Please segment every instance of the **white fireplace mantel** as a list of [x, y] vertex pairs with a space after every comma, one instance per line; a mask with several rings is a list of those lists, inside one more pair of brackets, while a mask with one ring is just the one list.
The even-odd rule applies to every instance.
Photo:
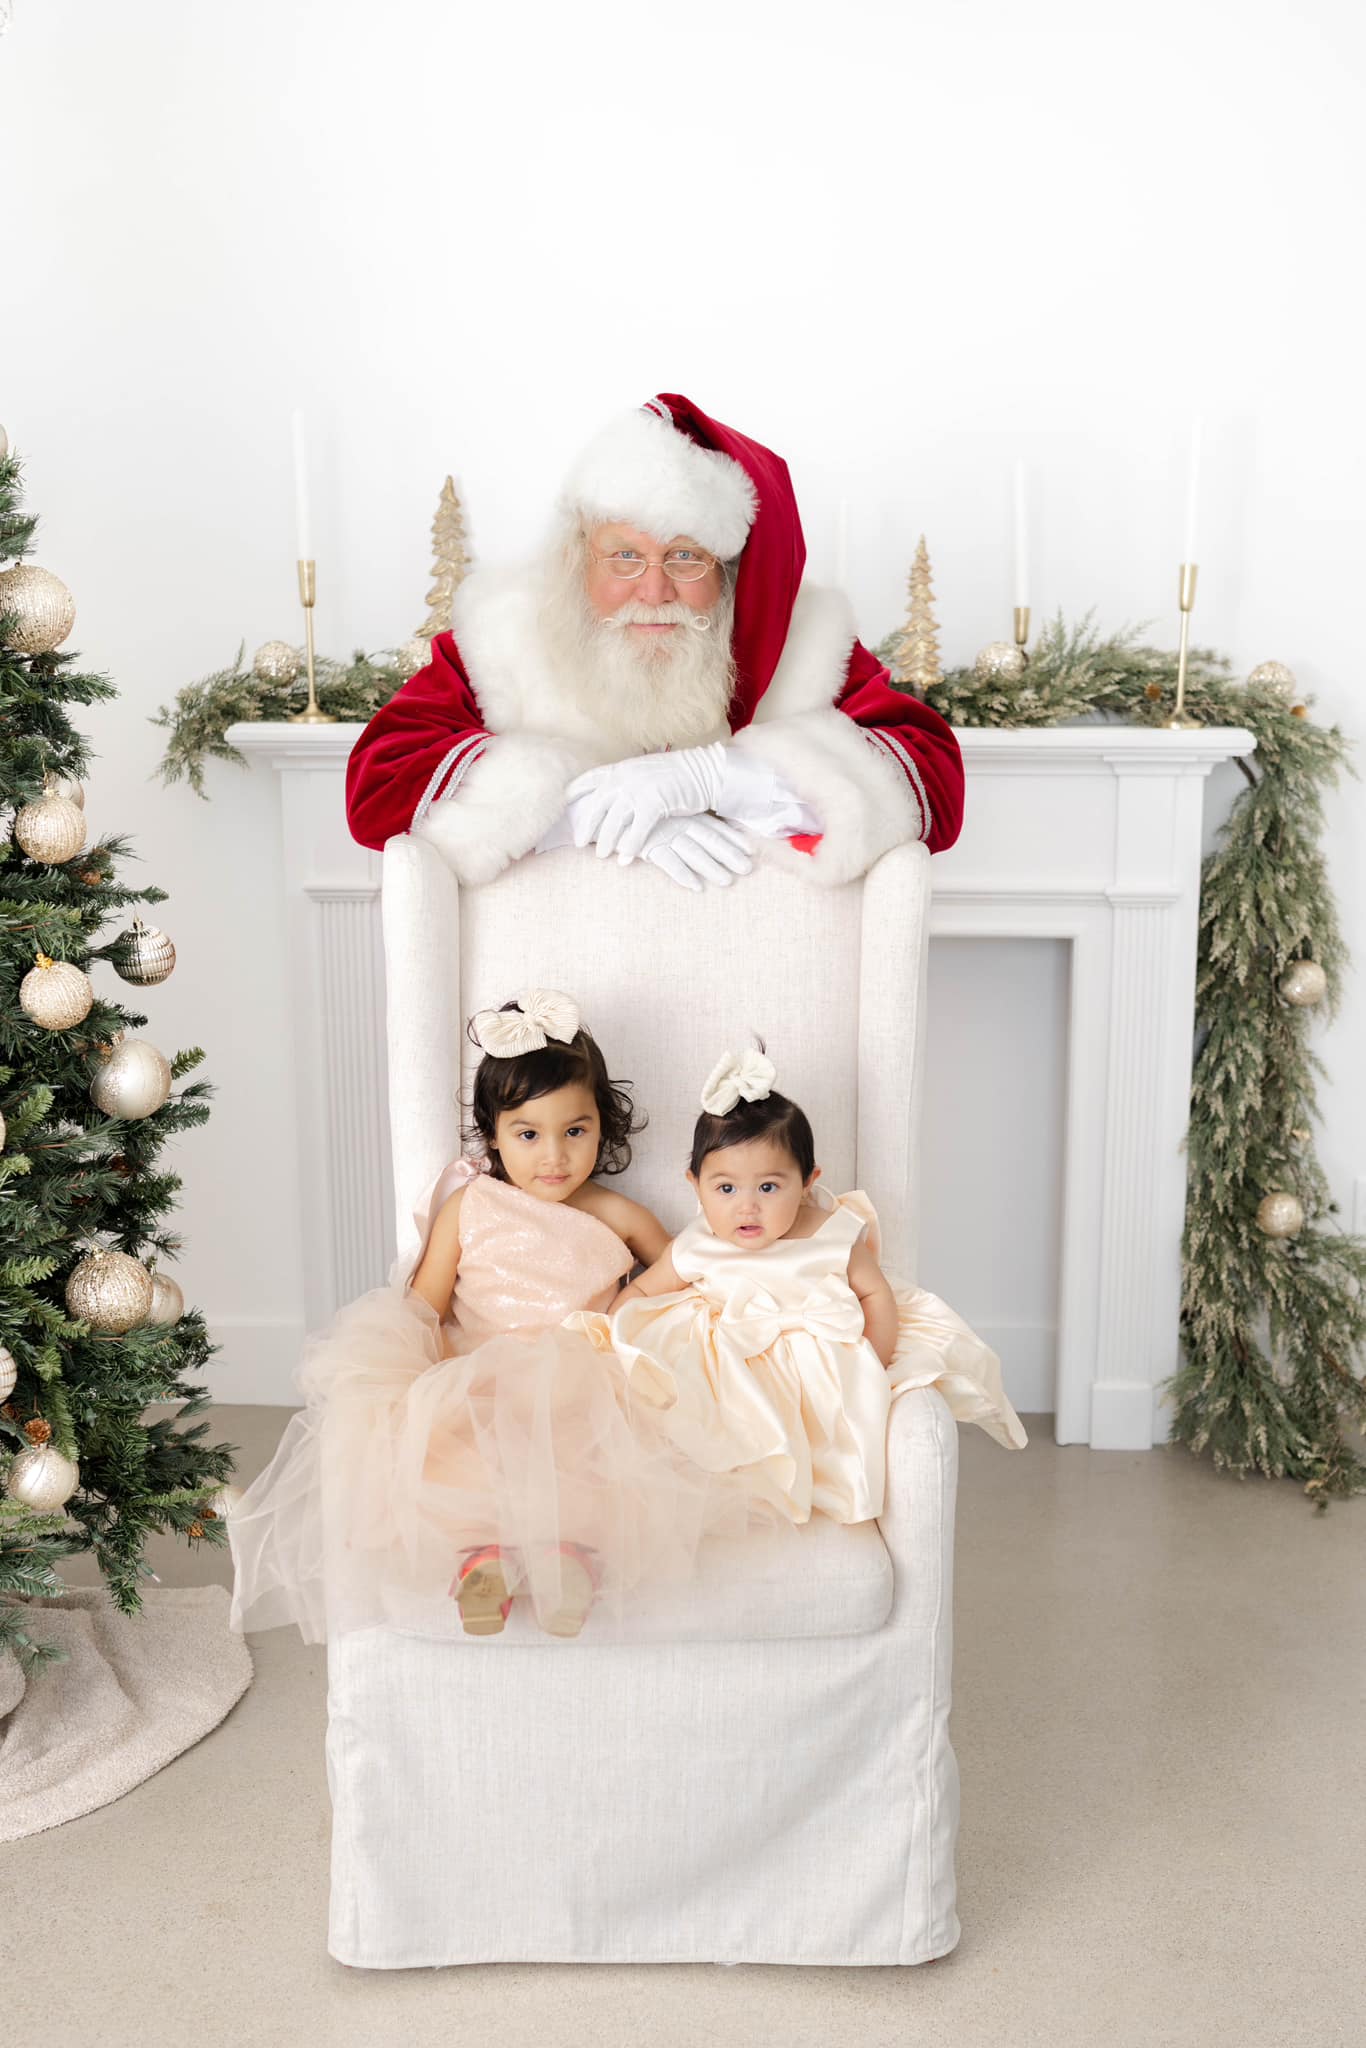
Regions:
[[[934, 861], [933, 936], [1064, 939], [1071, 957], [1056, 1417], [1056, 1438], [1100, 1448], [1145, 1448], [1168, 1433], [1157, 1389], [1175, 1369], [1204, 785], [1215, 765], [1254, 751], [1250, 733], [1231, 727], [1178, 732], [1099, 724], [1028, 731], [960, 730], [967, 775], [966, 825], [957, 846]], [[379, 919], [380, 856], [356, 845], [346, 830], [342, 781], [360, 725], [240, 724], [227, 733], [231, 744], [280, 773], [301, 1154], [322, 1197], [305, 1218], [305, 1307], [309, 1327], [319, 1326], [339, 1303], [375, 1284], [390, 1258], [392, 1209], [385, 1092], [383, 971]]]

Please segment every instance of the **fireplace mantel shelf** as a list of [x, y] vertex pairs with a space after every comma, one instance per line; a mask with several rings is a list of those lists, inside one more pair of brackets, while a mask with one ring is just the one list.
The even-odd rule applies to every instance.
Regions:
[[[1254, 752], [1254, 736], [1239, 727], [1177, 731], [1096, 723], [1025, 730], [959, 729], [969, 788], [964, 829], [954, 848], [934, 859], [931, 931], [936, 938], [1055, 938], [1071, 947], [1056, 1420], [1058, 1441], [1132, 1450], [1167, 1435], [1160, 1389], [1177, 1365], [1180, 1262], [1205, 779], [1218, 764]], [[306, 1312], [313, 1328], [339, 1303], [375, 1284], [385, 1267], [390, 1213], [379, 904], [380, 857], [349, 838], [340, 783], [361, 725], [235, 724], [228, 742], [280, 773], [301, 1149], [320, 1196], [305, 1221]]]

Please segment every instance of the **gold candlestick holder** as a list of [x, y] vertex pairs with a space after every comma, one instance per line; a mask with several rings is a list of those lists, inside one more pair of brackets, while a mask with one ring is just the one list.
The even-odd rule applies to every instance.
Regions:
[[1016, 606], [1013, 611], [1014, 629], [1014, 641], [1023, 662], [1027, 664], [1029, 659], [1027, 645], [1030, 627], [1031, 612], [1029, 606]]
[[1172, 714], [1160, 723], [1167, 730], [1195, 730], [1201, 728], [1202, 722], [1185, 711], [1185, 688], [1187, 671], [1190, 615], [1195, 599], [1199, 567], [1194, 562], [1181, 565], [1179, 584], [1179, 602], [1181, 617], [1176, 701]]
[[305, 611], [306, 633], [306, 663], [308, 683], [308, 700], [304, 711], [291, 716], [288, 722], [313, 724], [336, 722], [335, 718], [320, 708], [316, 692], [314, 622], [314, 609], [316, 598], [316, 565], [314, 559], [300, 560], [297, 565], [300, 599]]

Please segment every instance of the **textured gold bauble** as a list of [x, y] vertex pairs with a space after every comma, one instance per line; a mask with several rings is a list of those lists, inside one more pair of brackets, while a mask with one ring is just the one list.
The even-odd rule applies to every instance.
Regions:
[[79, 1467], [49, 1443], [23, 1451], [14, 1458], [5, 1479], [5, 1491], [8, 1497], [37, 1513], [53, 1513], [68, 1501], [79, 1485]]
[[19, 991], [20, 1003], [26, 1015], [43, 1029], [57, 1031], [71, 1029], [87, 1015], [93, 1003], [93, 987], [87, 975], [71, 963], [55, 961], [39, 953], [36, 966], [25, 976]]
[[14, 839], [30, 858], [49, 865], [63, 864], [73, 858], [85, 846], [86, 822], [82, 808], [65, 798], [53, 795], [46, 795], [20, 809], [14, 823]]
[[1248, 674], [1247, 681], [1249, 685], [1267, 688], [1285, 705], [1290, 706], [1295, 700], [1298, 689], [1293, 671], [1283, 662], [1273, 660], [1259, 664]]
[[90, 1090], [92, 1100], [105, 1115], [130, 1120], [145, 1118], [161, 1108], [169, 1096], [172, 1078], [170, 1066], [164, 1055], [148, 1041], [119, 1033], [115, 1038], [108, 1057], [96, 1072]]
[[259, 647], [253, 658], [253, 672], [258, 679], [269, 684], [287, 686], [297, 678], [301, 667], [301, 658], [298, 648], [281, 640], [271, 640]]
[[7, 1347], [0, 1343], [0, 1401], [7, 1401], [14, 1388], [17, 1380], [17, 1364]]
[[185, 1308], [183, 1293], [178, 1283], [172, 1278], [159, 1272], [152, 1272], [152, 1301], [146, 1320], [149, 1324], [158, 1326], [173, 1325], [182, 1318]]
[[1278, 986], [1281, 995], [1286, 1002], [1297, 1007], [1313, 1007], [1322, 1001], [1327, 991], [1327, 977], [1322, 965], [1313, 959], [1301, 959], [1291, 963], [1279, 979]]
[[1264, 1196], [1258, 1206], [1256, 1220], [1259, 1228], [1269, 1237], [1281, 1239], [1293, 1237], [1302, 1229], [1305, 1220], [1303, 1206], [1295, 1195], [1282, 1191], [1274, 1191]]
[[60, 797], [84, 810], [85, 792], [82, 783], [76, 778], [56, 772], [48, 772], [44, 778], [44, 795]]
[[2, 1150], [6, 1140], [7, 1128], [4, 1116], [0, 1111], [0, 1150]]
[[984, 681], [1015, 681], [1022, 676], [1027, 665], [1026, 656], [1021, 647], [1002, 641], [995, 641], [984, 647], [975, 658], [974, 671], [978, 679]]
[[431, 662], [431, 642], [415, 635], [396, 650], [395, 664], [401, 673], [410, 678]]
[[147, 1320], [153, 1297], [152, 1277], [137, 1259], [117, 1251], [97, 1250], [86, 1255], [73, 1270], [66, 1283], [65, 1300], [70, 1315], [104, 1334], [120, 1335]]
[[71, 632], [75, 618], [75, 602], [66, 586], [53, 573], [31, 564], [21, 564], [0, 573], [0, 615], [14, 615], [5, 643], [18, 652], [31, 655], [50, 652], [59, 646]]
[[176, 950], [172, 941], [158, 927], [146, 925], [140, 917], [135, 917], [133, 925], [119, 935], [112, 961], [117, 973], [127, 982], [138, 985], [155, 985], [167, 979], [176, 964]]
[[15, 807], [11, 804], [0, 805], [0, 843], [8, 843], [12, 837], [15, 817]]

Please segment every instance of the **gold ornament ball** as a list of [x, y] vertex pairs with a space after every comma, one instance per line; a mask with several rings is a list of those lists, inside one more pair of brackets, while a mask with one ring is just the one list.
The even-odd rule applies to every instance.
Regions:
[[45, 795], [19, 810], [14, 825], [14, 837], [21, 848], [30, 858], [48, 865], [62, 864], [72, 859], [85, 846], [86, 822], [82, 808], [66, 798], [54, 795]]
[[1297, 694], [1297, 684], [1292, 670], [1282, 662], [1273, 660], [1258, 664], [1249, 674], [1247, 680], [1249, 685], [1267, 688], [1282, 702], [1288, 706], [1293, 703]]
[[121, 1335], [147, 1320], [153, 1297], [152, 1277], [138, 1260], [125, 1253], [100, 1249], [86, 1255], [74, 1268], [66, 1283], [65, 1301], [72, 1318], [89, 1323], [93, 1329], [109, 1335]]
[[288, 686], [297, 678], [301, 667], [301, 658], [297, 648], [281, 640], [274, 640], [264, 643], [253, 656], [253, 672], [258, 679], [269, 684]]
[[17, 1364], [7, 1347], [0, 1343], [0, 1401], [7, 1401], [17, 1382]]
[[66, 586], [53, 573], [31, 564], [20, 564], [0, 574], [0, 615], [14, 615], [6, 643], [17, 652], [32, 655], [52, 652], [67, 638], [75, 622], [75, 602]]
[[49, 1443], [20, 1452], [13, 1460], [5, 1479], [5, 1491], [9, 1498], [37, 1513], [52, 1513], [65, 1504], [79, 1486], [79, 1467]]
[[0, 1111], [0, 1150], [2, 1150], [6, 1141], [7, 1128], [4, 1116]]
[[15, 807], [11, 804], [0, 805], [0, 843], [8, 843], [12, 837], [15, 817]]
[[146, 1320], [149, 1325], [166, 1326], [175, 1324], [182, 1318], [185, 1308], [183, 1292], [174, 1278], [153, 1271], [151, 1304]]
[[1325, 971], [1320, 963], [1312, 959], [1301, 959], [1291, 963], [1280, 978], [1278, 985], [1280, 993], [1286, 1002], [1297, 1007], [1313, 1007], [1320, 1003], [1327, 992], [1327, 980]]
[[93, 987], [87, 975], [71, 963], [55, 961], [39, 953], [36, 966], [25, 976], [19, 991], [20, 1003], [26, 1015], [43, 1029], [57, 1031], [71, 1029], [87, 1015], [93, 1003]]
[[1302, 1228], [1305, 1220], [1303, 1206], [1295, 1195], [1282, 1191], [1274, 1191], [1265, 1195], [1257, 1207], [1256, 1220], [1259, 1228], [1269, 1237], [1283, 1239], [1296, 1236]]
[[164, 1055], [148, 1041], [119, 1033], [115, 1039], [108, 1057], [96, 1072], [90, 1090], [92, 1101], [106, 1116], [136, 1121], [155, 1113], [168, 1099], [172, 1079], [170, 1066]]
[[78, 779], [58, 772], [48, 772], [44, 778], [44, 791], [46, 795], [62, 798], [83, 810], [85, 802], [85, 794], [83, 786]]
[[1014, 644], [996, 640], [984, 647], [975, 658], [974, 671], [978, 679], [984, 681], [1017, 681], [1023, 674], [1027, 665], [1024, 651]]
[[140, 917], [135, 917], [133, 924], [119, 936], [111, 962], [122, 979], [135, 985], [155, 985], [167, 979], [176, 964], [176, 950], [172, 941], [158, 927], [146, 925]]
[[403, 675], [410, 678], [431, 662], [431, 643], [420, 636], [414, 636], [404, 643], [396, 652], [395, 664]]

